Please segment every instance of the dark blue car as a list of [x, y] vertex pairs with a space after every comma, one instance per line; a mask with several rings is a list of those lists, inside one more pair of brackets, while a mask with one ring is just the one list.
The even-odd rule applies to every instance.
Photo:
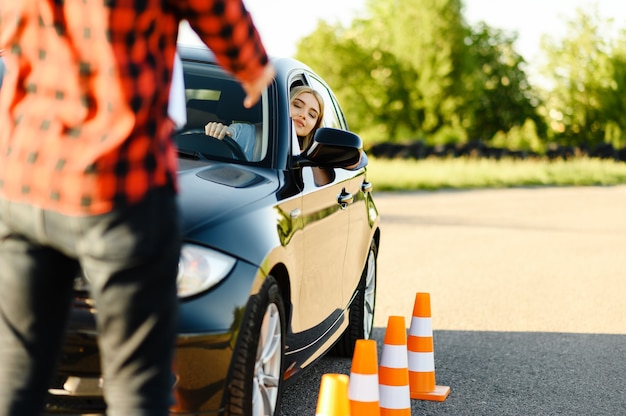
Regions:
[[[351, 358], [356, 339], [370, 337], [374, 317], [377, 254], [380, 242], [379, 215], [373, 199], [360, 137], [349, 131], [344, 115], [329, 86], [307, 66], [293, 59], [274, 59], [277, 75], [256, 106], [246, 110], [242, 105], [244, 94], [238, 83], [218, 66], [207, 48], [179, 47], [184, 69], [187, 124], [174, 136], [179, 148], [178, 173], [184, 240], [179, 269], [179, 293], [181, 309], [172, 391], [176, 402], [171, 409], [171, 415], [226, 414], [249, 415], [279, 415], [282, 387], [328, 352]], [[89, 296], [89, 279], [80, 275], [76, 280], [71, 322], [55, 383], [50, 388], [48, 412], [104, 412], [98, 349], [93, 317], [98, 310]], [[302, 155], [289, 114], [289, 90], [296, 85], [309, 85], [323, 95], [325, 110], [323, 125], [317, 132], [312, 146]], [[247, 124], [253, 133], [245, 147], [235, 140], [218, 140], [204, 134], [204, 125], [210, 121]], [[314, 169], [323, 167], [332, 180], [323, 184], [315, 182]]]

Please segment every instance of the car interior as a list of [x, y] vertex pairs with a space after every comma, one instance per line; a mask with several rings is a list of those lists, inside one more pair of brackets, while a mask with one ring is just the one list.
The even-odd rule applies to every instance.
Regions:
[[[187, 118], [187, 124], [176, 133], [175, 138], [180, 153], [198, 154], [208, 158], [221, 158], [241, 161], [258, 162], [264, 159], [268, 151], [268, 144], [263, 135], [263, 105], [261, 100], [249, 110], [243, 106], [245, 94], [239, 83], [218, 73], [214, 77], [193, 70], [193, 66], [189, 66], [185, 73], [185, 87]], [[251, 158], [247, 157], [236, 142], [228, 137], [223, 140], [213, 138], [205, 134], [205, 125], [213, 121], [228, 125], [235, 123], [247, 123], [255, 126], [255, 134], [252, 154]]]

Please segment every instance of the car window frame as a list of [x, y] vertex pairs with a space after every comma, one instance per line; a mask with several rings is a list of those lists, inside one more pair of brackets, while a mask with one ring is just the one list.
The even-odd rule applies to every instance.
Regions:
[[[269, 88], [265, 88], [260, 97], [261, 107], [261, 136], [265, 149], [264, 156], [259, 160], [244, 160], [209, 154], [206, 155], [208, 160], [220, 162], [263, 167], [271, 167], [275, 158], [276, 146], [278, 146], [270, 133], [271, 113], [271, 106], [269, 94]], [[241, 88], [241, 85], [234, 76], [226, 71], [215, 63], [182, 58], [184, 71], [185, 85], [185, 101], [187, 107], [189, 100], [188, 90], [190, 89], [186, 79], [191, 68], [191, 73], [197, 76], [224, 80], [226, 82], [231, 82]], [[184, 132], [188, 125], [187, 124], [176, 133]]]
[[[294, 86], [303, 85], [309, 86], [321, 94], [324, 101], [324, 118], [322, 123], [322, 127], [329, 127], [344, 130], [348, 130], [344, 114], [337, 100], [329, 86], [315, 73], [304, 68], [300, 68], [291, 72], [288, 78], [287, 91], [288, 97], [291, 90]], [[354, 174], [348, 173], [345, 169], [337, 168], [333, 168], [333, 173], [329, 176], [333, 179], [329, 182], [321, 184], [316, 183], [315, 186], [319, 188], [329, 186], [339, 181], [342, 181]], [[290, 127], [290, 153], [292, 157], [297, 157], [302, 153], [299, 147], [299, 143], [295, 129], [290, 117], [288, 116]], [[328, 113], [332, 110], [333, 118], [336, 122], [336, 125], [329, 123], [326, 119]], [[303, 179], [305, 183], [310, 175], [303, 173]]]
[[[324, 100], [324, 105], [325, 107], [323, 125], [326, 127], [336, 128], [338, 129], [347, 130], [347, 124], [342, 110], [337, 100], [329, 86], [320, 78], [312, 74], [310, 77], [310, 82], [309, 86], [321, 94]], [[332, 114], [332, 123], [328, 118], [329, 114]], [[330, 113], [331, 109], [333, 113]]]

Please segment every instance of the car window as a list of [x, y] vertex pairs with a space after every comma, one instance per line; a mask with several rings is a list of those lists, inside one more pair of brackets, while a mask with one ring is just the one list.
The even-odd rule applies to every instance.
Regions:
[[[181, 153], [194, 154], [207, 158], [240, 162], [259, 162], [265, 159], [269, 151], [268, 144], [267, 123], [262, 122], [267, 118], [267, 97], [265, 92], [262, 98], [254, 107], [248, 109], [243, 106], [245, 94], [241, 86], [234, 78], [215, 66], [190, 62], [183, 62], [187, 119], [187, 124], [176, 133], [175, 140]], [[231, 127], [232, 137], [221, 140], [205, 135], [205, 125], [210, 122], [217, 122]]]
[[324, 108], [325, 106], [323, 124], [326, 127], [330, 127], [340, 129], [344, 129], [343, 117], [340, 113], [337, 103], [326, 86], [315, 78], [311, 77], [310, 80], [310, 86], [320, 93], [324, 100]]
[[[345, 129], [346, 125], [343, 116], [336, 100], [325, 85], [311, 74], [306, 73], [292, 75], [290, 83], [290, 88], [301, 85], [307, 85], [319, 92], [324, 100], [324, 114], [322, 122], [322, 126], [340, 129]], [[295, 129], [292, 135], [292, 154], [296, 155], [300, 153], [300, 149], [295, 140]]]

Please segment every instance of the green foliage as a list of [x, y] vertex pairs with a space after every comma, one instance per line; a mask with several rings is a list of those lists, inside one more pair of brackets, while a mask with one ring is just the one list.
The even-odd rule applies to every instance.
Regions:
[[501, 188], [527, 186], [581, 186], [626, 184], [626, 164], [607, 160], [581, 158], [569, 161], [527, 160], [523, 161], [508, 159], [497, 160], [472, 158], [411, 160], [387, 160], [371, 158], [368, 167], [368, 180], [374, 184], [374, 189], [380, 191], [402, 191], [448, 189]]
[[626, 146], [626, 31], [622, 31], [620, 36], [614, 43], [610, 59], [611, 69], [610, 67], [611, 75], [608, 89], [602, 97], [605, 116], [607, 121], [605, 129], [605, 142], [612, 143], [615, 148], [620, 148]]
[[371, 18], [354, 21], [350, 28], [320, 23], [315, 31], [299, 43], [296, 56], [314, 68], [332, 85], [348, 116], [351, 128], [358, 131], [374, 124], [384, 126], [388, 141], [419, 137], [437, 132], [441, 127], [461, 125], [461, 110], [465, 99], [465, 84], [462, 78], [467, 52], [463, 40], [467, 34], [461, 17], [461, 4], [458, 0], [386, 0], [369, 3]]
[[626, 146], [626, 136], [620, 127], [617, 123], [611, 120], [612, 121], [608, 121], [605, 127], [605, 133], [604, 142], [612, 145], [616, 149]]
[[528, 120], [533, 120], [534, 128], [544, 134], [546, 129], [545, 124], [535, 109], [540, 101], [530, 85], [524, 69], [524, 58], [516, 52], [514, 46], [516, 36], [490, 27], [484, 23], [479, 23], [471, 32], [466, 41], [469, 47], [473, 70], [468, 77], [468, 83], [473, 88], [469, 97], [466, 110], [472, 122], [467, 125], [469, 138], [489, 141], [497, 132], [501, 135], [513, 128], [519, 128]]
[[531, 119], [527, 119], [522, 126], [514, 126], [507, 132], [500, 131], [492, 138], [492, 145], [496, 147], [517, 151], [531, 152], [540, 155], [546, 154], [546, 143], [538, 136], [535, 122]]
[[434, 133], [443, 126], [459, 123], [460, 112], [465, 94], [465, 85], [462, 75], [466, 69], [467, 49], [464, 44], [467, 31], [463, 22], [460, 0], [373, 0], [369, 2], [372, 19], [385, 35], [384, 48], [399, 60], [403, 64], [414, 70], [417, 76], [413, 80], [411, 87], [413, 100], [412, 105], [420, 114], [419, 125], [414, 126], [416, 131], [428, 134]]
[[559, 42], [549, 39], [544, 39], [543, 47], [546, 53], [548, 60], [544, 70], [551, 87], [545, 94], [545, 114], [557, 142], [592, 147], [608, 140], [616, 144], [622, 142], [621, 133], [626, 127], [625, 98], [626, 77], [624, 41], [612, 44], [608, 36], [602, 29], [610, 26], [610, 22], [602, 22], [596, 11], [588, 14], [578, 9], [576, 18], [569, 23], [567, 37]]
[[315, 31], [299, 41], [296, 57], [308, 64], [329, 82], [343, 106], [351, 129], [359, 133], [366, 144], [391, 141], [423, 140], [427, 144], [444, 144], [478, 140], [496, 146], [542, 153], [551, 143], [592, 147], [608, 142], [618, 149], [626, 145], [626, 31], [609, 39], [603, 29], [609, 26], [595, 14], [578, 10], [564, 39], [546, 39], [543, 48], [546, 58], [543, 85], [532, 85], [526, 73], [526, 63], [514, 46], [518, 35], [490, 27], [484, 23], [469, 28], [462, 17], [462, 0], [368, 0], [366, 16], [355, 20], [347, 27], [319, 22]]
[[457, 127], [445, 125], [431, 135], [425, 143], [431, 145], [436, 145], [457, 144], [467, 142], [467, 138], [465, 130], [457, 126]]
[[367, 32], [364, 22], [355, 22], [352, 28], [346, 29], [339, 25], [331, 26], [325, 23], [320, 23], [314, 32], [300, 41], [296, 57], [312, 67], [331, 84], [346, 113], [347, 121], [353, 130], [358, 131], [375, 128], [379, 132], [378, 137], [384, 141], [395, 138], [399, 131], [410, 129], [416, 123], [415, 116], [410, 110], [411, 106], [409, 80], [415, 77], [415, 73], [399, 63], [395, 56], [386, 51], [372, 46], [371, 40], [363, 34]]

